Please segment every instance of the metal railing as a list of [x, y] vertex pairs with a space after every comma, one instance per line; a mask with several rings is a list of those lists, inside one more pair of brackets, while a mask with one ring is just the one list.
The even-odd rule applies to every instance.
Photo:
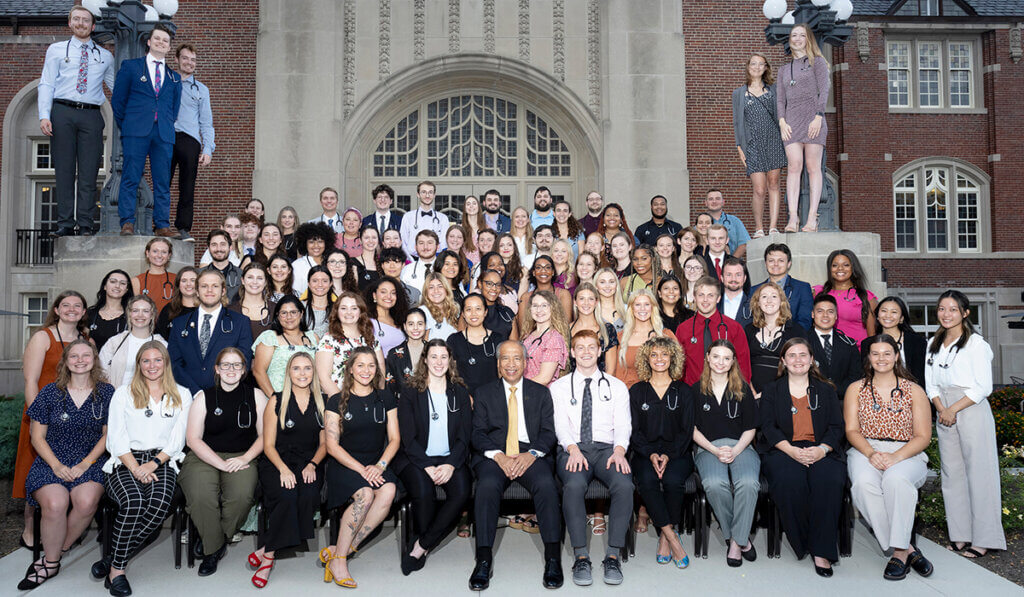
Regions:
[[54, 261], [54, 253], [55, 239], [49, 235], [53, 232], [48, 229], [16, 229], [16, 246], [15, 265], [22, 266], [53, 265]]

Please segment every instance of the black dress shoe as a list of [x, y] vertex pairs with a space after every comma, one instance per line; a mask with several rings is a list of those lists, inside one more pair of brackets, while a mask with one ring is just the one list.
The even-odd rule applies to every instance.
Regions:
[[489, 588], [489, 580], [493, 575], [492, 562], [488, 560], [478, 560], [469, 580], [469, 588], [474, 591], [481, 591]]
[[60, 227], [50, 233], [50, 236], [56, 238], [70, 236], [74, 236], [75, 232], [72, 228]]
[[401, 571], [404, 576], [408, 576], [412, 572], [422, 567], [419, 563], [425, 556], [419, 558], [415, 558], [403, 550], [401, 557]]
[[111, 564], [110, 560], [104, 558], [95, 562], [91, 567], [91, 575], [96, 579], [101, 579], [107, 577], [109, 573]]
[[204, 550], [202, 540], [200, 536], [196, 540], [193, 546], [193, 554], [196, 558], [200, 558], [204, 557]]
[[737, 568], [741, 566], [744, 561], [740, 558], [730, 558], [727, 553], [726, 560], [729, 567]]
[[548, 558], [545, 562], [544, 572], [542, 581], [545, 588], [552, 589], [560, 588], [564, 582], [564, 576], [562, 570], [561, 562], [560, 558]]
[[908, 564], [895, 557], [889, 559], [884, 571], [883, 575], [886, 580], [902, 580], [907, 576], [909, 569]]
[[105, 579], [104, 587], [108, 589], [110, 594], [115, 597], [126, 597], [132, 595], [132, 590], [127, 578], [126, 575], [121, 575], [111, 580], [109, 578]]
[[94, 236], [97, 232], [97, 230], [93, 228], [79, 228], [78, 233], [79, 236]]
[[917, 573], [923, 577], [927, 577], [931, 575], [934, 569], [932, 563], [924, 557], [922, 553], [916, 549], [908, 555], [908, 565]]
[[743, 559], [749, 562], [754, 562], [757, 558], [757, 553], [754, 546], [751, 541], [749, 544], [749, 549], [745, 551], [741, 551], [741, 555]]
[[204, 556], [198, 571], [198, 575], [202, 577], [213, 575], [217, 570], [219, 561], [226, 553], [226, 544], [221, 546], [217, 551], [212, 554]]
[[818, 566], [816, 563], [814, 567], [817, 574], [822, 577], [827, 578], [831, 578], [833, 575], [833, 569], [830, 567], [827, 568]]

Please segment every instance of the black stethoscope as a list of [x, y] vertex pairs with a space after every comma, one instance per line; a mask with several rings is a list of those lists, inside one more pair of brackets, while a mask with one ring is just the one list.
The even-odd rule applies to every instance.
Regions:
[[[728, 341], [728, 327], [720, 316], [719, 322], [717, 323], [715, 333], [718, 339], [723, 339], [721, 331], [724, 326], [725, 329], [724, 339]], [[690, 344], [697, 344], [696, 327], [696, 317], [692, 317], [693, 321], [691, 325], [691, 333]], [[709, 320], [711, 318], [704, 318]]]
[[[321, 429], [324, 427], [324, 423], [322, 414], [317, 409], [315, 405], [311, 403], [307, 407], [307, 409], [312, 407], [313, 413], [318, 425]], [[289, 429], [294, 428], [296, 424], [294, 420], [290, 417], [288, 417], [285, 422], [285, 427]], [[310, 397], [310, 398], [312, 402], [312, 397]]]
[[[165, 393], [161, 398], [159, 402], [160, 413], [162, 418], [172, 418], [176, 415], [174, 411], [166, 412], [163, 407], [163, 402], [169, 398]], [[151, 418], [154, 413], [150, 405], [152, 401], [152, 397], [150, 397], [150, 401], [147, 405], [145, 409], [144, 414], [147, 418]]]
[[[679, 395], [670, 385], [667, 389], [664, 397], [666, 405], [669, 411], [676, 411], [679, 405]], [[651, 408], [646, 398], [644, 402], [641, 406], [641, 410], [646, 412]], [[705, 403], [705, 410], [709, 410], [709, 406]], [[673, 396], [675, 399], [674, 403], [672, 400]], [[653, 386], [651, 386], [653, 391]]]
[[[253, 413], [251, 405], [247, 401], [243, 401], [247, 415], [246, 423], [242, 424], [242, 408], [243, 404], [240, 404], [237, 412], [237, 424], [239, 429], [249, 429], [252, 425], [252, 421]], [[223, 411], [219, 404], [219, 396], [220, 386], [218, 383], [214, 389], [214, 395], [215, 407], [212, 412], [213, 415], [218, 417], [223, 415]]]
[[[446, 405], [449, 413], [457, 413], [460, 409], [454, 396], [453, 388], [448, 388], [446, 391]], [[440, 416], [435, 407], [432, 395], [428, 388], [426, 391], [431, 411], [431, 420], [435, 421], [439, 420]]]
[[[91, 401], [91, 414], [94, 420], [99, 421], [103, 419], [104, 410], [102, 404], [99, 404], [95, 398], [96, 389], [94, 388], [90, 392], [86, 399], [87, 400]], [[59, 418], [62, 422], [67, 423], [71, 418], [66, 405], [66, 400], [71, 397], [69, 391], [66, 387], [61, 398], [61, 405], [62, 413]], [[97, 407], [99, 407], [99, 411], [97, 414]]]
[[[728, 396], [723, 396], [723, 401], [725, 405], [727, 417], [731, 420], [736, 419], [739, 415], [740, 403], [732, 398], [731, 394]], [[711, 411], [711, 406], [707, 396], [705, 394], [702, 409], [705, 413]]]
[[[383, 399], [378, 391], [374, 389], [373, 412], [373, 419], [375, 424], [383, 424], [386, 419], [386, 410], [384, 406]], [[351, 421], [353, 417], [352, 412], [346, 409], [346, 411], [342, 417], [347, 421]], [[371, 408], [369, 404], [364, 404], [364, 412], [369, 413]], [[380, 410], [381, 414], [378, 420], [378, 405], [380, 405]]]
[[[194, 76], [188, 79], [188, 84], [191, 91], [196, 91], [196, 92], [200, 91], [199, 86]], [[202, 100], [202, 96], [194, 96], [192, 99], [197, 103], [198, 103]], [[184, 79], [181, 80], [184, 82]]]
[[503, 322], [511, 324], [515, 318], [515, 315], [510, 308], [503, 306], [496, 301], [487, 307], [490, 310], [492, 306]]
[[[809, 384], [807, 389], [808, 403], [808, 409], [811, 411], [816, 411], [819, 406], [819, 399], [816, 391], [813, 386], [814, 385]], [[797, 414], [798, 410], [796, 406], [791, 406], [791, 414]], [[813, 406], [810, 404], [813, 397]]]
[[527, 348], [528, 351], [540, 345], [545, 335], [551, 330], [553, 326], [550, 326], [536, 338], [532, 340]]
[[[431, 213], [432, 219], [432, 224], [435, 228], [440, 226], [440, 223], [436, 208], [425, 213]], [[417, 229], [419, 228], [419, 219], [421, 214], [424, 213], [421, 209], [417, 209], [415, 218], [414, 228]]]
[[[313, 349], [311, 348], [315, 348], [313, 344], [305, 334], [300, 334], [301, 341], [300, 343], [303, 347]], [[285, 334], [282, 333], [281, 335], [288, 345], [288, 349], [291, 351], [297, 350], [297, 346], [290, 341]]]
[[[758, 341], [762, 349], [769, 351], [767, 352], [775, 353], [781, 346], [785, 324], [775, 331], [771, 339], [766, 342], [760, 339]], [[763, 334], [763, 329], [762, 327], [758, 334]]]
[[[416, 280], [418, 276], [417, 273], [417, 267], [423, 263], [418, 256], [414, 257], [414, 261], [410, 276], [412, 280]], [[427, 264], [423, 264], [424, 270], [426, 272], [428, 268], [433, 267], [433, 262]]]
[[[169, 272], [165, 272], [165, 280], [162, 286], [162, 295], [164, 300], [169, 300], [173, 297], [174, 289], [174, 284], [170, 281]], [[148, 269], [144, 274], [144, 278], [142, 294], [149, 295], [150, 291], [148, 288]], [[168, 287], [170, 287], [170, 294], [168, 294]]]
[[[233, 323], [227, 313], [222, 312], [219, 323], [220, 331], [223, 334], [233, 334]], [[190, 321], [186, 320], [187, 324], [180, 334], [183, 339], [188, 337], [190, 328], [195, 328], [198, 322], [200, 308], [199, 310], [198, 308], [189, 315], [189, 319], [195, 318], [195, 321]], [[225, 321], [228, 325], [228, 329], [225, 329]]]
[[[789, 84], [791, 87], [796, 85], [796, 81], [794, 77], [794, 67], [796, 60], [795, 60], [790, 63], [790, 77]], [[805, 64], [808, 64], [809, 62], [807, 57], [803, 57], [802, 60], [804, 60]], [[807, 70], [806, 66], [802, 67], [801, 66], [801, 70]]]
[[[895, 413], [899, 413], [903, 411], [902, 407], [893, 409], [892, 404], [899, 398], [904, 398], [905, 394], [903, 390], [898, 385], [892, 389], [890, 395], [891, 400], [889, 405], [885, 408], [890, 412]], [[878, 401], [877, 394], [873, 385], [873, 381], [869, 381], [868, 384], [871, 389], [872, 401], [872, 410], [879, 413], [882, 409], [882, 405]]]
[[[849, 303], [853, 303], [860, 302], [860, 299], [856, 292], [856, 288], [849, 288], [842, 296], [843, 300]], [[854, 298], [849, 298], [852, 292]]]
[[[91, 47], [90, 52], [91, 56], [91, 60], [99, 64], [103, 64], [105, 61], [99, 48], [94, 41], [90, 41]], [[66, 45], [66, 49], [64, 63], [70, 63], [70, 45], [72, 40], [69, 39]], [[88, 46], [88, 44], [80, 44], [83, 46]]]
[[930, 355], [926, 362], [929, 367], [935, 364], [942, 369], [949, 369], [952, 363], [955, 359], [959, 351], [959, 347], [955, 346], [949, 352], [947, 357], [944, 362], [935, 363], [935, 355]]
[[[108, 360], [107, 365], [108, 369], [111, 365], [113, 360], [113, 356], [117, 354], [117, 353], [121, 348], [130, 336], [133, 334], [129, 331], [121, 340], [113, 352], [110, 360]], [[154, 335], [152, 332], [149, 341], [154, 341]]]
[[[483, 350], [485, 358], [494, 358], [496, 352], [496, 348], [491, 339], [492, 332], [488, 331], [482, 341], [481, 346]], [[467, 360], [468, 365], [474, 365], [478, 362], [474, 356], [470, 356]], [[464, 330], [463, 334], [466, 339], [468, 345], [472, 345], [468, 337], [468, 330]], [[490, 351], [488, 354], [488, 346], [490, 346]]]
[[[597, 393], [600, 400], [604, 402], [608, 402], [612, 399], [610, 382], [607, 378], [604, 371], [600, 371], [600, 377], [597, 382]], [[578, 402], [575, 396], [575, 391], [574, 378], [575, 370], [570, 373], [570, 384], [571, 392], [570, 405], [575, 406]], [[607, 393], [602, 393], [601, 388], [601, 383], [604, 382]]]
[[[112, 321], [116, 321], [114, 335], [121, 333], [125, 329], [121, 325], [127, 325], [127, 313], [123, 312], [121, 315]], [[89, 327], [90, 331], [95, 331], [98, 327], [97, 319], [101, 317], [100, 312], [101, 308], [97, 308], [91, 319]]]

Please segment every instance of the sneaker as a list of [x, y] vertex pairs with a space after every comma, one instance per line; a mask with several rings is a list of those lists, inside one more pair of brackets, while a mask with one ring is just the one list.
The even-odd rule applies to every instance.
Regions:
[[188, 230], [179, 230], [178, 236], [179, 240], [187, 242], [195, 242], [195, 240], [190, 234]]
[[593, 581], [592, 574], [592, 561], [588, 558], [577, 558], [574, 562], [572, 568], [572, 578], [575, 585], [582, 586], [587, 586], [591, 585]]
[[617, 585], [623, 583], [623, 576], [621, 570], [621, 564], [618, 558], [607, 557], [602, 561], [603, 573], [603, 579], [606, 585]]

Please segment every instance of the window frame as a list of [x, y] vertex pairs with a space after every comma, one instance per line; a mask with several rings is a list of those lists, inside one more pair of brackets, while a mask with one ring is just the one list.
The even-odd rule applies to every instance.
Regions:
[[[892, 176], [891, 187], [893, 238], [892, 251], [901, 257], [910, 256], [938, 255], [951, 257], [977, 255], [991, 250], [990, 191], [990, 177], [978, 167], [962, 160], [946, 157], [930, 157], [913, 161], [896, 170]], [[942, 169], [946, 171], [946, 237], [947, 245], [945, 249], [929, 249], [927, 239], [929, 218], [926, 212], [927, 204], [925, 171], [933, 169]], [[977, 237], [977, 247], [960, 249], [959, 187], [958, 180], [961, 176], [976, 185], [977, 201], [977, 218], [965, 219], [964, 221], [977, 221], [977, 227], [972, 234]], [[896, 187], [912, 174], [916, 176], [913, 192], [914, 196], [914, 248], [900, 248], [897, 244], [900, 233], [899, 223], [910, 219], [898, 217], [897, 195], [908, 193], [907, 189]]]
[[[890, 113], [987, 113], [984, 103], [984, 99], [981, 56], [981, 40], [979, 35], [956, 33], [928, 33], [922, 34], [905, 30], [887, 32], [885, 36], [884, 49], [885, 62], [880, 65], [886, 74], [886, 90], [887, 106]], [[939, 78], [938, 82], [939, 102], [936, 106], [921, 106], [920, 45], [926, 43], [933, 43], [939, 45]], [[968, 89], [969, 106], [952, 105], [953, 93], [950, 84], [953, 70], [950, 66], [951, 44], [966, 43], [971, 52], [969, 69], [957, 68], [956, 72], [969, 72]], [[897, 44], [905, 44], [909, 46], [907, 72], [908, 103], [904, 105], [891, 103], [891, 73], [900, 69], [895, 69], [890, 66], [890, 54], [892, 47]]]
[[[42, 327], [49, 309], [49, 299], [47, 293], [43, 292], [20, 292], [22, 312], [26, 315], [22, 328], [22, 345], [24, 345], [35, 331]], [[42, 310], [34, 310], [30, 308], [30, 302], [34, 299], [41, 299], [42, 303]], [[41, 313], [42, 317], [38, 324], [33, 325], [32, 320], [33, 313]]]

